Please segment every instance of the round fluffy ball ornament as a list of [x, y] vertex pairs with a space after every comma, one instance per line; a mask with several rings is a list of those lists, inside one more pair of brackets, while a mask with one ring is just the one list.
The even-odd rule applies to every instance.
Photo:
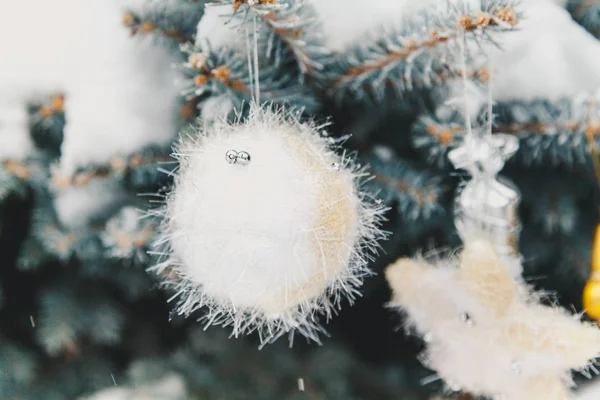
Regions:
[[180, 160], [180, 169], [163, 211], [163, 236], [159, 243], [164, 260], [154, 268], [165, 280], [165, 284], [174, 288], [178, 299], [177, 311], [186, 316], [202, 307], [206, 307], [206, 324], [232, 325], [234, 336], [257, 329], [263, 345], [289, 332], [291, 340], [296, 331], [317, 342], [321, 328], [317, 316], [322, 313], [328, 318], [339, 308], [342, 298], [354, 299], [363, 278], [368, 273], [367, 262], [384, 234], [379, 228], [384, 208], [360, 190], [360, 184], [368, 174], [349, 159], [336, 153], [335, 142], [320, 133], [321, 127], [299, 121], [299, 115], [252, 106], [249, 117], [236, 123], [216, 122], [193, 135], [182, 138], [175, 155]]

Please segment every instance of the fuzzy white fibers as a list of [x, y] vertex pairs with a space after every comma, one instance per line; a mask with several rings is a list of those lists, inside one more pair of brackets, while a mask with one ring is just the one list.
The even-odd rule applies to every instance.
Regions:
[[534, 399], [561, 400], [570, 398], [571, 369], [586, 369], [592, 360], [600, 354], [600, 330], [597, 326], [579, 321], [578, 315], [571, 315], [561, 308], [541, 305], [539, 295], [530, 291], [520, 279], [515, 280], [491, 243], [481, 240], [473, 240], [466, 243], [459, 260], [442, 260], [435, 266], [425, 262], [401, 259], [387, 269], [386, 277], [393, 290], [392, 305], [400, 307], [407, 313], [409, 326], [414, 327], [428, 344], [423, 359], [426, 365], [432, 369], [454, 390], [461, 389], [476, 395], [508, 400], [529, 400]]
[[[164, 213], [164, 228], [158, 246], [166, 260], [153, 268], [166, 279], [166, 285], [174, 286], [179, 299], [178, 312], [187, 315], [203, 306], [207, 308], [206, 324], [232, 325], [234, 336], [258, 329], [263, 344], [272, 341], [284, 334], [296, 331], [317, 342], [321, 329], [317, 316], [322, 313], [328, 318], [337, 310], [344, 296], [352, 302], [368, 271], [367, 262], [383, 234], [379, 227], [384, 209], [360, 190], [359, 182], [367, 176], [366, 171], [334, 151], [333, 140], [321, 135], [322, 126], [300, 122], [298, 115], [282, 111], [274, 112], [253, 105], [249, 116], [245, 121], [232, 124], [219, 120], [193, 138], [183, 137], [176, 154], [181, 164], [173, 191], [168, 197]], [[226, 163], [225, 154], [230, 149], [249, 152], [252, 160], [246, 165]]]
[[184, 380], [181, 376], [175, 374], [171, 374], [160, 379], [145, 386], [133, 388], [123, 387], [110, 388], [99, 392], [95, 394], [78, 399], [80, 400], [130, 400], [134, 399], [143, 400], [185, 400], [189, 398]]
[[31, 150], [27, 121], [26, 102], [41, 96], [62, 93], [66, 95], [65, 113], [67, 122], [60, 165], [63, 173], [69, 175], [78, 167], [89, 163], [106, 162], [117, 153], [129, 153], [147, 144], [169, 142], [174, 135], [178, 89], [174, 83], [177, 75], [171, 66], [172, 58], [161, 46], [131, 38], [128, 31], [121, 23], [125, 6], [143, 4], [142, 0], [53, 0], [20, 0], [16, 1], [0, 1], [0, 115], [0, 158], [21, 158]]
[[597, 379], [583, 386], [576, 392], [575, 399], [578, 400], [597, 400], [600, 396], [600, 383]]

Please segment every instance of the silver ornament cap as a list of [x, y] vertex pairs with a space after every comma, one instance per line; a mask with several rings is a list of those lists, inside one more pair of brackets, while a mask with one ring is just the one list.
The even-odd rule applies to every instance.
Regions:
[[237, 163], [242, 165], [246, 165], [250, 163], [251, 157], [249, 153], [245, 151], [240, 151], [237, 155]]
[[230, 164], [235, 164], [237, 161], [238, 156], [238, 152], [232, 149], [230, 150], [228, 150], [225, 155], [225, 160]]

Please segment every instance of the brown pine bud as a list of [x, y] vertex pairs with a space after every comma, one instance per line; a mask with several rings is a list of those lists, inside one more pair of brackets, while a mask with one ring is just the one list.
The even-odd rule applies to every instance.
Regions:
[[459, 20], [459, 25], [465, 30], [472, 30], [473, 28], [473, 22], [471, 17], [467, 16], [462, 16]]
[[201, 86], [205, 85], [208, 81], [208, 77], [205, 75], [199, 75], [194, 78], [194, 82], [197, 86]]
[[22, 180], [28, 180], [31, 176], [31, 170], [22, 164], [16, 161], [10, 160], [5, 162], [5, 166], [9, 173], [17, 177]]
[[77, 186], [86, 186], [93, 179], [91, 174], [87, 173], [83, 173], [75, 176], [73, 180], [76, 187]]
[[225, 66], [221, 66], [212, 71], [213, 76], [219, 81], [226, 84], [230, 81], [230, 70]]
[[156, 28], [154, 24], [150, 22], [145, 22], [140, 25], [140, 31], [147, 34], [150, 33], [152, 33]]
[[111, 160], [111, 169], [116, 172], [122, 172], [126, 170], [127, 168], [127, 164], [126, 160], [120, 157], [118, 157]]
[[451, 131], [449, 130], [445, 130], [441, 132], [438, 137], [441, 144], [445, 145], [449, 145], [450, 144], [454, 141], [454, 137]]
[[231, 88], [237, 91], [238, 91], [242, 92], [246, 90], [246, 88], [243, 82], [238, 80], [238, 81], [231, 82]]
[[480, 28], [485, 27], [490, 25], [491, 20], [491, 16], [487, 13], [480, 13], [477, 18], [475, 22], [475, 25]]
[[195, 53], [190, 55], [188, 60], [192, 67], [196, 69], [197, 70], [202, 70], [206, 65], [208, 58], [206, 54], [199, 53]]
[[190, 120], [195, 116], [196, 112], [196, 102], [192, 101], [182, 107], [181, 112], [181, 118], [186, 121]]
[[134, 15], [130, 13], [126, 13], [123, 17], [122, 22], [124, 26], [129, 27], [133, 26], [135, 24], [136, 20], [135, 16]]
[[58, 95], [52, 98], [52, 110], [57, 113], [63, 113], [64, 109], [65, 99], [63, 95]]
[[39, 113], [43, 118], [48, 118], [52, 116], [53, 114], [52, 108], [44, 106], [40, 108]]
[[519, 22], [515, 10], [510, 8], [502, 8], [496, 13], [496, 17], [512, 26], [516, 26]]
[[142, 157], [138, 155], [136, 155], [132, 157], [130, 163], [132, 167], [138, 167], [142, 165], [143, 161]]

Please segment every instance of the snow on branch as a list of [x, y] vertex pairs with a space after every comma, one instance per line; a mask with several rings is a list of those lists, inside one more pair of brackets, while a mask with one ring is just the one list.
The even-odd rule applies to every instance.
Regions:
[[66, 176], [61, 173], [59, 169], [52, 170], [52, 181], [56, 190], [61, 191], [74, 187], [83, 187], [94, 181], [101, 179], [120, 179], [125, 183], [136, 188], [142, 188], [154, 182], [160, 177], [164, 175], [160, 170], [163, 169], [171, 169], [175, 166], [174, 161], [170, 156], [171, 151], [170, 147], [158, 146], [150, 146], [136, 153], [125, 156], [115, 156], [108, 164], [96, 165], [91, 165], [80, 168], [71, 176]]
[[177, 6], [169, 6], [168, 2], [155, 6], [144, 7], [143, 11], [138, 12], [130, 10], [123, 15], [122, 24], [130, 30], [131, 35], [154, 35], [181, 43], [189, 43], [193, 42], [198, 22], [202, 16], [204, 9], [204, 1], [187, 2], [178, 2]]
[[276, 67], [292, 63], [296, 65], [301, 80], [307, 75], [318, 76], [324, 67], [323, 60], [330, 53], [325, 47], [321, 29], [316, 12], [312, 5], [305, 0], [216, 0], [208, 5], [231, 5], [233, 12], [232, 19], [236, 28], [240, 30], [240, 35], [246, 34], [241, 28], [245, 26], [252, 30], [253, 21], [249, 16], [257, 17], [260, 25], [258, 32], [259, 45], [261, 50], [272, 63]]
[[[475, 42], [477, 46], [469, 46], [468, 63], [473, 64], [484, 43], [494, 43], [492, 34], [515, 29], [519, 24], [521, 16], [515, 8], [515, 2], [511, 0], [482, 0], [480, 9], [476, 11], [469, 8], [469, 1], [462, 0], [433, 11], [425, 10], [406, 19], [400, 27], [394, 27], [385, 31], [384, 35], [360, 43], [342, 55], [331, 65], [327, 66], [327, 79], [325, 83], [328, 94], [339, 102], [349, 97], [355, 100], [371, 100], [380, 101], [390, 89], [399, 94], [404, 95], [418, 88], [428, 88], [441, 85], [453, 78], [462, 76], [458, 67], [452, 61], [459, 53], [458, 40], [464, 32], [469, 42]], [[489, 80], [489, 75], [484, 68], [481, 72], [473, 69], [469, 74], [474, 80], [484, 81]]]
[[55, 153], [59, 153], [61, 144], [63, 139], [63, 131], [66, 123], [65, 114], [65, 96], [62, 94], [58, 94], [42, 101], [35, 102], [29, 105], [29, 124], [31, 135], [38, 146], [51, 151]]
[[23, 269], [29, 269], [37, 267], [34, 262], [54, 258], [65, 262], [76, 256], [77, 260], [97, 262], [101, 260], [108, 260], [143, 263], [148, 260], [146, 252], [154, 238], [157, 230], [155, 221], [150, 219], [142, 219], [140, 214], [135, 208], [128, 206], [124, 207], [107, 219], [105, 223], [74, 228], [67, 228], [61, 225], [52, 209], [51, 198], [43, 193], [38, 193], [33, 214], [33, 229], [26, 241], [27, 248], [35, 251], [31, 252], [21, 251], [18, 263]]

